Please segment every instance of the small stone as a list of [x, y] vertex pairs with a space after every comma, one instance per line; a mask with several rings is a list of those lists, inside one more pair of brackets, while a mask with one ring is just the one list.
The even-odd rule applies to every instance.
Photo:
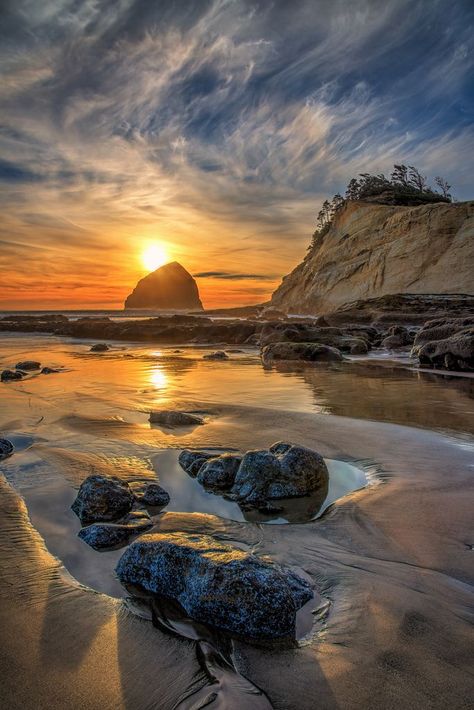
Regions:
[[90, 349], [90, 352], [105, 352], [109, 350], [110, 349], [108, 345], [104, 343], [96, 343], [98, 344], [94, 344]]
[[53, 368], [46, 366], [42, 368], [41, 373], [46, 375], [51, 374], [59, 373], [61, 371], [58, 369]]
[[157, 424], [171, 428], [179, 426], [195, 426], [204, 424], [204, 420], [202, 418], [195, 415], [184, 412], [173, 410], [161, 410], [159, 411], [151, 412], [149, 418], [150, 423]]
[[216, 352], [205, 354], [202, 359], [209, 360], [225, 360], [229, 359], [228, 355], [223, 351], [214, 351]]
[[12, 454], [14, 450], [14, 446], [13, 445], [9, 440], [0, 438], [0, 460], [4, 459], [8, 457]]
[[114, 523], [95, 523], [83, 528], [79, 531], [78, 536], [91, 547], [96, 550], [108, 549], [121, 546], [128, 542], [131, 536], [139, 534], [148, 530], [153, 526], [153, 522], [150, 517], [147, 518], [143, 517], [137, 518], [132, 518], [126, 522]]
[[1, 381], [10, 381], [19, 380], [23, 379], [24, 374], [22, 372], [18, 371], [8, 370], [4, 370], [1, 374]]
[[197, 476], [203, 464], [210, 459], [215, 457], [215, 454], [212, 454], [201, 451], [193, 451], [185, 449], [179, 454], [178, 461], [180, 465], [187, 473], [193, 477]]
[[170, 497], [167, 491], [157, 484], [152, 483], [147, 486], [142, 495], [137, 496], [137, 500], [141, 503], [147, 506], [158, 507], [165, 507], [170, 501]]

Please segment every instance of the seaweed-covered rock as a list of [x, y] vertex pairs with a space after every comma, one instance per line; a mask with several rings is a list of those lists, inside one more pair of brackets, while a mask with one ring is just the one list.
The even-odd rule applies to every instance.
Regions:
[[261, 508], [263, 502], [275, 499], [305, 496], [323, 487], [327, 487], [329, 475], [324, 459], [315, 451], [305, 447], [279, 441], [267, 450], [248, 451], [244, 456], [237, 472], [231, 492], [234, 497], [241, 502]]
[[168, 505], [170, 498], [168, 492], [159, 485], [155, 483], [152, 483], [147, 485], [142, 495], [137, 496], [137, 500], [141, 503], [147, 506], [162, 507]]
[[211, 489], [230, 489], [234, 483], [236, 474], [243, 457], [233, 454], [227, 453], [222, 455], [211, 458], [205, 462], [201, 466], [197, 475], [198, 482], [206, 488]]
[[98, 344], [94, 344], [90, 349], [90, 352], [105, 352], [109, 350], [110, 349], [108, 345], [104, 343], [96, 343]]
[[343, 360], [341, 353], [337, 348], [317, 343], [289, 342], [276, 342], [265, 346], [262, 351], [262, 361], [266, 363], [276, 360], [281, 360], [286, 361], [297, 360], [315, 362], [339, 362]]
[[204, 424], [204, 421], [201, 417], [185, 412], [173, 410], [161, 410], [152, 412], [151, 411], [149, 418], [150, 423], [160, 425], [171, 428], [179, 426], [195, 426]]
[[296, 611], [312, 598], [313, 594], [309, 583], [290, 570], [260, 559], [250, 553], [221, 543], [209, 536], [192, 535], [181, 533], [149, 534], [132, 543], [123, 554], [116, 568], [118, 579], [132, 594], [137, 586], [151, 593], [170, 598], [178, 602], [188, 616], [194, 620], [233, 634], [252, 639], [277, 639], [295, 637]]
[[214, 351], [216, 352], [205, 354], [202, 359], [209, 360], [228, 360], [229, 356], [223, 351]]
[[27, 361], [22, 361], [16, 364], [15, 368], [18, 370], [29, 371], [37, 370], [41, 368], [41, 363], [37, 361], [29, 360], [25, 360]]
[[13, 445], [9, 440], [0, 438], [0, 460], [4, 459], [8, 457], [12, 454], [14, 450], [14, 446]]
[[24, 373], [21, 372], [17, 370], [16, 371], [7, 369], [7, 370], [2, 371], [0, 379], [2, 380], [0, 381], [12, 381], [19, 380], [23, 379]]
[[203, 464], [210, 459], [215, 457], [215, 454], [208, 453], [201, 451], [193, 451], [185, 449], [179, 454], [178, 461], [180, 465], [187, 473], [193, 477], [197, 476]]
[[95, 522], [110, 521], [115, 521], [128, 513], [133, 506], [134, 496], [128, 484], [116, 477], [94, 474], [85, 479], [80, 486], [77, 496], [71, 507], [80, 519], [83, 525]]
[[456, 334], [467, 329], [474, 328], [474, 316], [466, 316], [468, 317], [450, 318], [437, 318], [426, 321], [423, 326], [418, 332], [414, 340], [414, 350], [425, 343], [437, 341], [452, 337]]
[[83, 528], [79, 531], [78, 536], [91, 547], [96, 550], [108, 549], [126, 544], [132, 535], [136, 535], [148, 530], [153, 526], [153, 522], [147, 513], [141, 512], [141, 514], [134, 515], [132, 514], [118, 523], [95, 523]]

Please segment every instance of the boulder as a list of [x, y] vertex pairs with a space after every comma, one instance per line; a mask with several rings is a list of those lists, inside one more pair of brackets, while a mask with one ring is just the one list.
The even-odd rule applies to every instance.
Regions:
[[127, 482], [123, 481], [115, 476], [107, 476], [94, 473], [82, 482], [75, 500], [71, 507], [80, 519], [83, 525], [95, 522], [110, 521], [115, 521], [127, 514], [132, 508], [134, 501], [134, 496]]
[[139, 534], [148, 530], [153, 526], [153, 522], [147, 513], [141, 513], [141, 515], [131, 515], [119, 523], [95, 523], [83, 528], [79, 532], [77, 536], [95, 550], [109, 549], [115, 547], [119, 547], [127, 543], [131, 536]]
[[431, 367], [457, 371], [474, 371], [474, 327], [465, 329], [448, 338], [427, 342], [417, 348], [416, 353], [417, 353], [420, 365]]
[[105, 352], [109, 350], [110, 349], [108, 345], [104, 343], [96, 343], [98, 344], [94, 344], [90, 349], [90, 352]]
[[228, 360], [229, 358], [227, 354], [223, 351], [215, 351], [215, 352], [203, 355], [203, 359], [208, 360]]
[[422, 328], [418, 332], [414, 340], [414, 347], [415, 349], [425, 343], [446, 339], [466, 329], [474, 327], [474, 316], [461, 318], [444, 318], [432, 319], [424, 323]]
[[305, 496], [328, 485], [329, 475], [324, 459], [317, 452], [305, 447], [285, 442], [279, 442], [271, 446], [269, 450], [256, 450], [247, 452], [244, 456], [235, 477], [235, 481], [231, 491], [233, 497], [240, 502], [256, 507], [260, 507], [263, 501], [285, 498]]
[[170, 501], [170, 497], [167, 491], [157, 484], [155, 482], [147, 485], [144, 491], [140, 496], [136, 496], [138, 501], [146, 506], [159, 507], [165, 507]]
[[1, 381], [10, 381], [19, 380], [23, 379], [24, 373], [17, 370], [18, 371], [8, 370], [9, 369], [2, 371], [1, 375], [0, 377]]
[[16, 364], [15, 368], [18, 370], [27, 371], [31, 371], [40, 369], [41, 366], [40, 362], [31, 360], [26, 360], [28, 361], [23, 361]]
[[296, 360], [314, 362], [339, 362], [343, 360], [343, 357], [338, 349], [333, 347], [316, 343], [309, 343], [280, 342], [270, 344], [264, 347], [261, 354], [264, 364], [277, 360], [289, 361]]
[[313, 593], [309, 583], [290, 570], [260, 559], [251, 553], [221, 543], [209, 536], [183, 533], [148, 534], [131, 544], [123, 554], [116, 568], [116, 573], [120, 581], [132, 594], [138, 587], [150, 593], [173, 599], [180, 605], [189, 618], [234, 635], [251, 639], [272, 639], [295, 638], [296, 611], [312, 598]]
[[181, 426], [195, 426], [204, 424], [204, 420], [200, 417], [189, 413], [175, 410], [161, 410], [157, 411], [151, 412], [149, 418], [150, 423], [159, 425], [170, 428]]
[[179, 454], [178, 461], [180, 465], [187, 473], [193, 477], [197, 476], [203, 464], [210, 459], [215, 457], [215, 454], [212, 454], [201, 451], [193, 451], [185, 449]]
[[350, 341], [349, 349], [350, 347], [350, 354], [357, 355], [363, 355], [367, 354], [369, 349], [367, 343], [363, 340], [359, 338], [353, 338]]
[[236, 474], [243, 457], [233, 454], [227, 453], [222, 455], [211, 458], [204, 462], [197, 475], [198, 482], [206, 488], [226, 490], [231, 488], [234, 483]]
[[196, 281], [186, 269], [177, 262], [171, 262], [157, 269], [140, 280], [125, 302], [125, 309], [151, 309], [174, 310], [203, 310]]
[[388, 349], [393, 349], [402, 348], [411, 345], [413, 342], [413, 337], [409, 330], [405, 327], [400, 325], [394, 325], [389, 328], [382, 341], [381, 346]]
[[8, 457], [12, 454], [14, 450], [14, 446], [13, 445], [9, 440], [0, 438], [0, 460], [2, 460]]

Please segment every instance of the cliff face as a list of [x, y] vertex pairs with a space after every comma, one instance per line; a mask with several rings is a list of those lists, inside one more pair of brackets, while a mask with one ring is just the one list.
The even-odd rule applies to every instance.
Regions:
[[360, 202], [349, 202], [341, 210], [327, 233], [308, 254], [304, 261], [289, 274], [272, 296], [271, 305], [286, 312], [305, 313], [328, 313], [349, 302], [392, 294], [405, 293], [432, 294], [455, 293], [474, 294], [474, 202], [454, 204], [433, 204], [414, 207], [390, 206]]
[[125, 309], [143, 309], [178, 310], [201, 310], [203, 307], [199, 297], [198, 288], [196, 282], [189, 272], [177, 262], [172, 262], [159, 268], [139, 281], [133, 291], [127, 298], [125, 302]]

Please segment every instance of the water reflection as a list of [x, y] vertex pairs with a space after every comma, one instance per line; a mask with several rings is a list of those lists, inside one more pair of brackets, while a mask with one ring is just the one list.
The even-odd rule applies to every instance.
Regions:
[[155, 366], [150, 372], [150, 378], [151, 384], [155, 387], [159, 389], [165, 389], [168, 383], [168, 377], [163, 367], [161, 366]]
[[283, 507], [283, 511], [270, 515], [261, 513], [256, 510], [244, 510], [235, 502], [207, 491], [193, 478], [182, 469], [178, 462], [180, 450], [170, 449], [154, 456], [152, 462], [161, 484], [170, 493], [171, 501], [166, 510], [178, 512], [195, 512], [211, 514], [240, 522], [254, 522], [278, 524], [306, 522], [321, 516], [332, 503], [346, 495], [367, 485], [367, 477], [364, 470], [355, 465], [342, 461], [327, 459], [326, 463], [329, 471], [329, 485], [327, 489], [317, 491], [306, 497], [279, 500], [274, 502], [279, 506]]

